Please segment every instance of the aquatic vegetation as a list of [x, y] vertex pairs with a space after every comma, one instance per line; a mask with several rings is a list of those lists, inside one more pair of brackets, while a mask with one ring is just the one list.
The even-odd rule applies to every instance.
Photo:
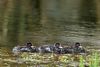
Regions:
[[[9, 65], [14, 64], [16, 65], [17, 63], [20, 67], [24, 67], [23, 66], [24, 65], [35, 67], [40, 67], [38, 66], [43, 67], [76, 67], [74, 66], [79, 67], [86, 67], [84, 66], [91, 67], [99, 67], [100, 65], [100, 57], [99, 59], [100, 55], [99, 52], [92, 50], [91, 54], [85, 55], [81, 54], [83, 55], [80, 55], [76, 54], [78, 55], [72, 54], [62, 54], [48, 53], [32, 53], [28, 52], [20, 53], [20, 55], [16, 56], [11, 55], [7, 52], [3, 51], [0, 52], [0, 63], [3, 65], [7, 65], [5, 64]], [[21, 64], [22, 66], [20, 66]]]
[[89, 65], [91, 67], [98, 67], [100, 63], [100, 57], [99, 59], [100, 54], [97, 53], [99, 52], [95, 52], [91, 55]]
[[[91, 55], [85, 56], [85, 58], [83, 56], [80, 56], [80, 62], [79, 62], [79, 67], [89, 66], [88, 67], [99, 67], [100, 66], [100, 58], [99, 58], [100, 57], [100, 54], [98, 52], [94, 52], [94, 50]], [[85, 58], [87, 58], [85, 59]]]
[[80, 56], [80, 60], [79, 67], [84, 67], [84, 61], [83, 56]]

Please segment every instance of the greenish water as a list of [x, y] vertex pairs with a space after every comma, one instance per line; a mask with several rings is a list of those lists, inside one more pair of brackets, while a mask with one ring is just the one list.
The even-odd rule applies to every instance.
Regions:
[[[52, 44], [56, 42], [60, 42], [63, 44], [73, 44], [74, 42], [78, 42], [85, 43], [90, 44], [99, 45], [100, 41], [99, 43], [100, 37], [99, 38], [100, 31], [100, 25], [98, 19], [99, 21], [97, 14], [97, 7], [96, 9], [97, 3], [96, 4], [95, 0], [91, 0], [91, 2], [88, 1], [90, 0], [78, 0], [74, 2], [73, 1], [61, 1], [51, 0], [48, 4], [48, 2], [44, 0], [42, 1], [36, 0], [38, 1], [34, 1], [28, 0], [30, 1], [26, 1], [20, 0], [22, 1], [11, 1], [7, 3], [5, 2], [7, 1], [1, 1], [0, 14], [1, 19], [0, 20], [0, 45], [3, 46], [12, 47], [18, 44], [23, 44], [29, 41], [30, 41], [34, 44], [32, 45], [48, 44]], [[10, 6], [4, 6], [4, 2], [5, 3]], [[82, 44], [84, 45], [86, 44]]]
[[[33, 64], [22, 63], [16, 63], [16, 57], [13, 56], [11, 51], [14, 46], [19, 45], [23, 45], [27, 42], [32, 42], [32, 44], [38, 46], [36, 45], [53, 44], [59, 42], [65, 45], [74, 45], [75, 42], [80, 42], [84, 47], [89, 48], [97, 49], [100, 48], [100, 23], [97, 14], [97, 2], [94, 1], [96, 0], [75, 0], [77, 1], [71, 0], [58, 0], [60, 1], [54, 0], [50, 0], [49, 2], [46, 0], [33, 0], [35, 1], [30, 0], [26, 1], [22, 0], [9, 0], [9, 2], [3, 1], [0, 0], [0, 67], [33, 67], [33, 66]], [[39, 64], [38, 65], [37, 63], [34, 67], [44, 67], [44, 66], [39, 66]], [[50, 63], [51, 65], [55, 65], [56, 64], [52, 62], [52, 64]], [[46, 64], [40, 64], [40, 65], [45, 65], [47, 67]], [[64, 67], [63, 65], [59, 67]], [[53, 67], [57, 67], [59, 66], [55, 66]], [[49, 56], [48, 54], [47, 56]], [[4, 58], [4, 62], [3, 60]], [[59, 64], [58, 62], [57, 64]], [[5, 61], [6, 60], [8, 61]]]

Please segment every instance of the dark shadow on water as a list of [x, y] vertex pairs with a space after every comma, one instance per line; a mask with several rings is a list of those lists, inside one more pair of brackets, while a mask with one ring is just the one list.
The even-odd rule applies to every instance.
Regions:
[[80, 22], [80, 25], [85, 27], [88, 28], [92, 28], [92, 29], [96, 27], [97, 18], [96, 11], [96, 4], [94, 0], [82, 0], [79, 13], [80, 13], [80, 20], [79, 18]]
[[[40, 2], [39, 1], [41, 0], [33, 0], [35, 1], [31, 0], [33, 1], [28, 1], [28, 6], [26, 7], [26, 4], [23, 4], [23, 1], [14, 1], [14, 6], [13, 4], [14, 7], [9, 20], [8, 23], [8, 27], [7, 25], [8, 29], [7, 36], [7, 40], [5, 44], [5, 45], [9, 47], [14, 46], [20, 43], [24, 43], [26, 41], [30, 41], [31, 40], [30, 36], [33, 36], [26, 33], [30, 33], [34, 34], [34, 32], [37, 33], [35, 32], [40, 31], [42, 26], [40, 22], [40, 13], [41, 15], [40, 10], [41, 12], [40, 7]], [[28, 12], [26, 8], [29, 7], [30, 7], [29, 10]], [[30, 38], [27, 37], [28, 35], [29, 37]], [[25, 7], [23, 7], [24, 5]]]

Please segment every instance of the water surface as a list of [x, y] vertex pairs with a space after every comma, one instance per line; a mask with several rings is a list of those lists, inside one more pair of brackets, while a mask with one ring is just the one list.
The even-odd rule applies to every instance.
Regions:
[[[14, 59], [10, 57], [13, 57], [11, 51], [14, 46], [19, 45], [23, 45], [27, 42], [32, 42], [34, 46], [35, 45], [52, 44], [59, 42], [65, 45], [74, 45], [75, 42], [80, 42], [84, 47], [89, 48], [93, 48], [95, 49], [100, 48], [100, 24], [97, 14], [98, 11], [97, 8], [98, 3], [94, 0], [88, 1], [90, 0], [76, 0], [74, 3], [74, 0], [58, 0], [60, 1], [54, 0], [50, 0], [49, 2], [46, 0], [42, 0], [41, 2], [38, 0], [30, 1], [32, 0], [27, 1], [21, 0], [22, 1], [17, 1], [9, 0], [9, 2], [3, 1], [0, 0], [0, 53], [0, 60], [7, 57], [10, 59]], [[12, 63], [8, 62], [0, 61], [0, 65], [3, 67], [5, 67], [11, 65], [10, 67], [11, 67], [14, 65], [16, 67], [17, 63]], [[18, 64], [19, 66], [17, 67], [23, 67], [24, 64]], [[3, 66], [2, 64], [3, 62]]]

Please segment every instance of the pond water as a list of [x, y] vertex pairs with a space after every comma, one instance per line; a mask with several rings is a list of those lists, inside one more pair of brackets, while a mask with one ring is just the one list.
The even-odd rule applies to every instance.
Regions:
[[[90, 0], [83, 0], [85, 1], [80, 0], [76, 0], [76, 2], [72, 2], [71, 0], [66, 1], [62, 0], [56, 1], [58, 0], [51, 0], [49, 3], [45, 4], [47, 1], [43, 0], [44, 1], [46, 1], [42, 3], [46, 5], [42, 5], [41, 10], [39, 10], [40, 8], [36, 2], [35, 7], [33, 4], [35, 3], [23, 2], [15, 1], [13, 5], [13, 3], [8, 3], [10, 4], [8, 9], [4, 12], [6, 13], [2, 12], [8, 7], [4, 7], [6, 8], [1, 10], [2, 6], [3, 7], [1, 3], [0, 3], [1, 7], [0, 5], [0, 67], [32, 67], [34, 66], [30, 63], [31, 64], [21, 63], [23, 64], [19, 63], [19, 64], [15, 62], [16, 57], [13, 56], [11, 51], [14, 46], [19, 45], [23, 45], [27, 42], [32, 42], [32, 44], [36, 46], [39, 45], [49, 44], [53, 44], [57, 42], [61, 43], [64, 45], [74, 45], [76, 41], [77, 42], [80, 42], [84, 47], [88, 48], [92, 48], [96, 49], [100, 48], [100, 22], [98, 22], [97, 15], [96, 5], [93, 0], [89, 3], [86, 3]], [[43, 67], [45, 66], [40, 66], [37, 65], [33, 67]], [[26, 8], [29, 7], [31, 8], [28, 9]], [[62, 67], [64, 66], [60, 66], [58, 67]], [[34, 6], [32, 7], [29, 6]], [[55, 64], [50, 64], [53, 65]], [[30, 1], [32, 0], [28, 0]], [[81, 2], [81, 6], [80, 4]], [[47, 67], [46, 65], [45, 67]], [[56, 65], [55, 67], [57, 67]], [[26, 4], [23, 4], [24, 3]], [[24, 6], [26, 7], [23, 7]], [[9, 12], [10, 11], [12, 12]], [[3, 16], [5, 17], [2, 17]], [[1, 0], [0, 1], [1, 2]]]

